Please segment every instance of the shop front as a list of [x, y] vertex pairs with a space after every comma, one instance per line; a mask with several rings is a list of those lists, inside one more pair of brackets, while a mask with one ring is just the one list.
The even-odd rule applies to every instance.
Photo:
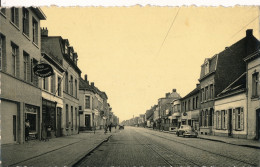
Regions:
[[40, 121], [39, 107], [31, 105], [25, 104], [25, 120], [29, 120], [30, 127], [29, 129], [29, 133], [30, 139], [35, 139], [40, 138], [40, 134], [39, 131], [40, 127], [40, 123], [39, 119]]
[[47, 137], [50, 138], [56, 137], [56, 104], [58, 103], [44, 99], [42, 101], [42, 128], [45, 128], [42, 130], [46, 130], [47, 134]]

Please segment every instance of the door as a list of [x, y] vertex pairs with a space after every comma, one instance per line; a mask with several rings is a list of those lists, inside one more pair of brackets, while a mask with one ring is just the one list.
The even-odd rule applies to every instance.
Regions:
[[90, 129], [90, 115], [86, 114], [85, 117], [85, 125], [87, 129]]
[[62, 135], [61, 126], [62, 111], [62, 109], [58, 107], [57, 110], [57, 125], [56, 136], [59, 137]]
[[231, 137], [232, 137], [232, 128], [233, 130], [232, 123], [232, 109], [229, 109], [228, 112], [229, 116], [228, 114], [228, 136]]
[[259, 109], [257, 110], [256, 111], [256, 140], [260, 141], [260, 109]]
[[16, 115], [13, 115], [13, 133], [14, 141], [18, 140], [16, 138]]

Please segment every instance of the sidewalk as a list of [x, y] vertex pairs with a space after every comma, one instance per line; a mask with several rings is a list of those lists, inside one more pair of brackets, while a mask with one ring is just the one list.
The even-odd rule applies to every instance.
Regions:
[[[201, 139], [214, 141], [221, 142], [229, 144], [242, 146], [247, 147], [253, 148], [260, 149], [260, 142], [255, 140], [243, 139], [236, 138], [224, 137], [219, 136], [205, 135], [198, 135], [198, 138]], [[158, 131], [161, 132], [166, 133], [173, 134], [175, 135], [176, 133], [172, 131]], [[146, 129], [153, 130], [152, 128], [148, 128]], [[154, 130], [157, 131], [159, 130]]]
[[104, 134], [104, 130], [97, 130], [95, 134], [93, 133], [82, 133], [75, 135], [67, 136], [56, 138], [51, 139], [45, 142], [44, 141], [34, 140], [28, 142], [24, 144], [7, 144], [1, 146], [1, 154], [2, 166], [71, 166], [91, 152], [101, 144], [109, 139], [115, 131], [111, 133]]
[[260, 142], [255, 140], [243, 139], [234, 138], [226, 137], [215, 136], [207, 135], [198, 135], [198, 138], [208, 140], [221, 142], [230, 144], [235, 145], [243, 146], [248, 147], [260, 149]]

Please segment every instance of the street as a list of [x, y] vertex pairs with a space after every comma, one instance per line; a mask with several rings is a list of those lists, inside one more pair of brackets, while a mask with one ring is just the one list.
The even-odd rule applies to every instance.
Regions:
[[196, 138], [188, 138], [178, 137], [175, 135], [138, 127], [125, 127], [125, 129], [113, 133], [113, 135], [110, 139], [88, 155], [76, 164], [73, 166], [204, 166], [259, 166], [259, 159], [260, 153], [259, 149], [245, 147]]

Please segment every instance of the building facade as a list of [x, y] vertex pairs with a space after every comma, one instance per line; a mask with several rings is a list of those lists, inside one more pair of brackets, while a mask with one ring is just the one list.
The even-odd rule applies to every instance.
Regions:
[[41, 130], [41, 106], [42, 104], [40, 84], [37, 76], [34, 75], [33, 70], [34, 66], [39, 63], [41, 56], [40, 24], [40, 21], [46, 19], [46, 17], [40, 8], [16, 8], [1, 8], [0, 13], [0, 23], [1, 27], [0, 32], [0, 51], [1, 95], [1, 144], [16, 143], [24, 143], [25, 139], [25, 120], [28, 119], [31, 125], [29, 132], [37, 138], [40, 138]]
[[260, 138], [260, 81], [259, 77], [260, 69], [260, 52], [259, 50], [245, 58], [244, 61], [246, 62], [247, 78], [246, 89], [247, 87], [247, 101], [248, 107], [247, 105], [248, 115], [248, 134], [247, 138], [250, 139], [254, 139], [259, 140]]

